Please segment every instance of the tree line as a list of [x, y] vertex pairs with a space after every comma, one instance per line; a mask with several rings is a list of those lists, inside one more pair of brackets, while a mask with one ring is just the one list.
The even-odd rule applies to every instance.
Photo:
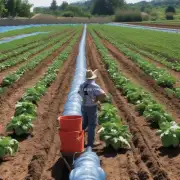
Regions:
[[35, 13], [49, 13], [57, 15], [74, 17], [75, 16], [80, 16], [80, 17], [84, 16], [88, 17], [92, 15], [114, 15], [117, 9], [121, 7], [125, 4], [125, 1], [123, 0], [90, 0], [83, 3], [80, 2], [76, 3], [68, 4], [65, 0], [59, 7], [56, 0], [52, 0], [52, 2], [49, 8], [36, 8], [34, 9]]
[[29, 17], [31, 14], [30, 10], [33, 5], [28, 2], [30, 1], [26, 0], [0, 0], [0, 17], [9, 17], [9, 16], [13, 17], [17, 16], [22, 17]]

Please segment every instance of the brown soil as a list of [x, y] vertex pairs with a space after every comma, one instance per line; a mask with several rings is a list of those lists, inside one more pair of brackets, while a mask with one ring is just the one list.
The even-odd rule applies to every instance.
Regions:
[[[58, 124], [57, 118], [58, 114], [62, 113], [67, 94], [69, 90], [74, 73], [75, 67], [75, 60], [77, 55], [78, 49], [78, 42], [74, 48], [72, 53], [59, 72], [56, 80], [48, 90], [45, 96], [41, 98], [40, 102], [38, 104], [38, 115], [37, 119], [34, 123], [34, 127], [33, 136], [23, 141], [19, 145], [19, 150], [15, 157], [9, 158], [8, 161], [4, 162], [0, 165], [0, 179], [7, 180], [24, 180], [22, 179], [31, 180], [40, 180], [43, 171], [43, 180], [52, 178], [57, 179], [57, 174], [59, 177], [64, 175], [63, 166], [65, 165], [60, 163], [63, 161], [57, 159], [61, 157], [59, 153], [59, 146], [60, 144], [57, 132]], [[61, 165], [59, 169], [56, 168], [58, 161], [60, 166]], [[50, 174], [50, 178], [46, 177]]]
[[47, 71], [48, 67], [59, 54], [60, 53], [63, 51], [70, 41], [71, 36], [64, 45], [53, 53], [42, 62], [38, 65], [34, 69], [30, 71], [25, 73], [22, 78], [9, 88], [7, 90], [0, 98], [0, 105], [1, 103], [0, 110], [0, 114], [1, 118], [0, 123], [4, 128], [13, 115], [15, 111], [15, 105], [17, 101], [21, 98], [27, 88], [33, 87], [34, 84], [39, 81], [39, 80], [44, 74]]
[[128, 23], [131, 24], [144, 26], [155, 27], [165, 28], [176, 29], [180, 29], [180, 25], [176, 25], [164, 24], [154, 24], [148, 23], [150, 24], [146, 23]]
[[102, 41], [104, 44], [108, 49], [111, 56], [117, 61], [119, 70], [127, 77], [133, 82], [141, 87], [142, 87], [153, 96], [156, 100], [158, 102], [161, 104], [163, 104], [167, 112], [168, 112], [173, 115], [173, 116], [177, 122], [180, 122], [180, 110], [179, 112], [180, 106], [180, 102], [178, 99], [174, 97], [170, 97], [166, 94], [164, 89], [157, 85], [155, 81], [154, 81], [139, 68], [136, 64], [126, 57], [116, 48], [110, 43], [109, 42], [102, 39]]
[[146, 179], [165, 180], [171, 179], [178, 180], [180, 175], [179, 164], [180, 157], [179, 154], [179, 149], [166, 149], [161, 147], [160, 137], [156, 136], [156, 130], [150, 127], [143, 117], [139, 117], [132, 106], [128, 103], [126, 99], [122, 96], [120, 91], [116, 89], [105, 68], [104, 64], [101, 62], [100, 57], [90, 36], [88, 36], [88, 42], [91, 52], [87, 54], [91, 61], [90, 66], [94, 69], [99, 69], [99, 83], [105, 90], [113, 95], [113, 100], [114, 104], [118, 107], [120, 113], [125, 123], [129, 125], [130, 130], [133, 135], [131, 145], [133, 150], [125, 151], [126, 152], [120, 151], [117, 155], [114, 151], [114, 155], [112, 158], [112, 153], [107, 152], [101, 148], [96, 148], [97, 152], [101, 152], [99, 155], [102, 160], [102, 164], [108, 176], [107, 180], [116, 179], [133, 179], [148, 180]]

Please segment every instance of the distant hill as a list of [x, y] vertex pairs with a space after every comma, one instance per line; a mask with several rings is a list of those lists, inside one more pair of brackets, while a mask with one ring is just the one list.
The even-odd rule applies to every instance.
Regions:
[[153, 0], [149, 2], [145, 1], [141, 1], [137, 3], [133, 3], [133, 5], [136, 5], [141, 6], [145, 4], [148, 4], [152, 6], [167, 6], [171, 5], [176, 6], [180, 6], [180, 0]]

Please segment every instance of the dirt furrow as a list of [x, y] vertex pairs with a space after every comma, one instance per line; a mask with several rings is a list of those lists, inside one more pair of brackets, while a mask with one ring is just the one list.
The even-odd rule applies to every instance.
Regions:
[[0, 120], [0, 124], [5, 127], [8, 122], [13, 115], [15, 111], [15, 105], [18, 100], [23, 96], [24, 92], [27, 88], [33, 87], [38, 80], [42, 77], [45, 72], [47, 71], [48, 67], [52, 62], [65, 48], [70, 41], [69, 39], [65, 44], [53, 53], [48, 57], [41, 63], [35, 68], [31, 71], [28, 72], [24, 74], [22, 78], [18, 81], [11, 87], [8, 89], [7, 89], [6, 93], [1, 96], [0, 99], [0, 105], [1, 103], [0, 110], [0, 115], [1, 119]]
[[[68, 180], [68, 179], [65, 166], [60, 153], [60, 142], [59, 137], [58, 130], [57, 128], [54, 132], [54, 138], [52, 142], [51, 143], [48, 155], [47, 156], [46, 161], [42, 170], [41, 180], [60, 179], [64, 179]], [[64, 105], [66, 101], [66, 98], [69, 92], [74, 74], [75, 70], [75, 67], [76, 59], [78, 51], [79, 43], [77, 43], [71, 55], [71, 65], [69, 65], [69, 68], [67, 72], [66, 70], [66, 74], [68, 71], [70, 75], [63, 83], [67, 86], [65, 86], [65, 90], [63, 89], [59, 89], [58, 95], [58, 99], [61, 99], [61, 104], [58, 105], [59, 108], [57, 109], [56, 118], [57, 120], [57, 114], [62, 115], [62, 113], [64, 109]], [[58, 122], [56, 124], [58, 128], [59, 127]], [[64, 92], [63, 94], [61, 93]]]
[[132, 49], [130, 47], [129, 49], [135, 53], [137, 53], [141, 55], [142, 56], [144, 57], [142, 58], [146, 58], [144, 59], [148, 61], [148, 62], [153, 64], [157, 67], [165, 69], [168, 71], [169, 71], [170, 74], [175, 77], [177, 82], [176, 81], [175, 87], [180, 87], [180, 72], [178, 72], [172, 69], [167, 67], [167, 66], [164, 65], [159, 62], [157, 62], [157, 61], [150, 58], [144, 55], [140, 52]]
[[[132, 139], [133, 147], [132, 145], [132, 150], [134, 154], [132, 161], [135, 160], [136, 167], [138, 167], [138, 175], [139, 179], [143, 179], [168, 180], [173, 179], [178, 180], [180, 173], [179, 168], [179, 159], [180, 157], [178, 153], [180, 149], [172, 150], [167, 150], [163, 148], [160, 141], [160, 137], [155, 135], [156, 130], [150, 128], [150, 127], [146, 122], [143, 117], [138, 117], [132, 106], [128, 104], [127, 100], [122, 96], [120, 91], [116, 89], [113, 82], [109, 77], [104, 65], [100, 60], [99, 56], [96, 50], [94, 50], [92, 54], [96, 54], [93, 63], [95, 68], [99, 69], [101, 73], [101, 77], [106, 84], [108, 92], [112, 94], [116, 105], [121, 113], [123, 118], [128, 125], [133, 136]], [[89, 44], [93, 44], [92, 39], [91, 39]], [[92, 46], [91, 45], [91, 50], [96, 48]], [[162, 151], [166, 151], [163, 154]], [[171, 166], [168, 165], [171, 164]]]
[[[64, 78], [61, 82], [59, 86], [58, 85], [54, 99], [54, 100], [49, 108], [50, 114], [46, 112], [49, 110], [44, 110], [44, 113], [47, 114], [47, 118], [45, 119], [49, 120], [48, 116], [51, 116], [51, 118], [53, 122], [50, 123], [54, 124], [54, 126], [51, 132], [51, 140], [49, 136], [50, 132], [47, 132], [42, 138], [41, 142], [42, 142], [41, 146], [47, 148], [43, 151], [42, 149], [36, 149], [36, 152], [29, 165], [28, 171], [29, 173], [26, 179], [29, 180], [31, 179], [36, 180], [43, 179], [43, 180], [55, 178], [56, 180], [56, 176], [60, 176], [63, 177], [64, 173], [63, 168], [62, 170], [63, 166], [58, 168], [60, 169], [55, 169], [56, 163], [61, 162], [60, 147], [60, 142], [58, 134], [58, 127], [59, 127], [57, 119], [58, 115], [62, 114], [64, 107], [65, 102], [70, 89], [72, 80], [74, 75], [76, 60], [77, 55], [78, 51], [79, 42], [78, 42], [73, 50], [73, 51], [68, 61], [71, 62], [64, 68], [64, 75], [62, 75]], [[34, 158], [38, 155], [43, 157], [43, 162], [42, 160], [39, 164], [38, 160], [39, 158], [38, 157], [35, 161]]]
[[153, 80], [147, 75], [134, 63], [129, 59], [126, 57], [116, 48], [110, 43], [102, 39], [102, 41], [109, 51], [109, 55], [110, 55], [115, 59], [118, 64], [118, 67], [121, 72], [128, 78], [133, 82], [138, 85], [142, 87], [153, 96], [156, 100], [158, 102], [163, 105], [167, 112], [169, 112], [175, 118], [176, 122], [180, 122], [180, 110], [179, 112], [180, 106], [180, 100], [174, 97], [168, 97], [164, 90], [164, 89], [157, 85], [155, 81]]
[[[56, 133], [57, 133], [57, 129], [58, 125], [57, 119], [59, 111], [63, 107], [67, 92], [69, 91], [71, 80], [72, 79], [75, 67], [75, 58], [78, 53], [72, 53], [59, 72], [56, 80], [48, 90], [45, 96], [43, 96], [38, 104], [38, 116], [36, 121], [34, 121], [34, 127], [33, 136], [21, 142], [20, 145], [19, 150], [15, 157], [9, 158], [8, 162], [3, 162], [0, 166], [0, 177], [4, 180], [25, 180], [23, 179], [39, 180], [41, 176], [44, 166], [48, 156], [49, 150], [51, 146], [55, 146], [53, 144], [54, 141], [58, 147], [60, 145], [59, 140], [53, 141]], [[72, 51], [74, 52], [78, 52], [78, 46]], [[53, 159], [54, 154], [49, 158]], [[51, 156], [50, 152], [49, 156]]]
[[[5, 76], [6, 76], [11, 72], [13, 72], [19, 69], [19, 68], [27, 63], [32, 60], [32, 58], [41, 53], [45, 51], [46, 50], [47, 50], [53, 46], [54, 44], [52, 45], [47, 46], [49, 47], [44, 48], [41, 50], [37, 52], [36, 53], [29, 56], [28, 59], [18, 63], [14, 66], [9, 67], [6, 69], [0, 72], [0, 82], [2, 81]], [[75, 34], [72, 32], [68, 35], [70, 36], [73, 34], [71, 33]], [[56, 44], [59, 42], [55, 43]]]
[[[139, 158], [135, 150], [123, 151], [123, 150], [117, 153], [118, 154], [114, 153], [110, 154], [108, 158], [108, 152], [103, 152], [103, 147], [99, 147], [101, 148], [96, 150], [100, 156], [100, 157], [102, 161], [103, 167], [108, 175], [107, 179], [111, 180], [112, 179], [133, 179], [139, 179], [141, 178], [141, 174], [146, 174], [148, 177], [148, 179], [151, 179], [151, 176], [147, 169], [141, 162], [137, 164], [135, 163], [139, 161]], [[105, 78], [104, 75], [104, 67], [102, 68], [99, 62], [100, 61], [97, 52], [90, 36], [88, 34], [87, 45], [88, 43], [87, 49], [87, 53], [88, 53], [87, 57], [91, 68], [96, 69], [96, 67], [99, 71], [99, 73], [98, 82], [105, 91], [110, 93], [109, 86], [111, 86]], [[124, 113], [119, 110], [119, 113], [120, 117], [124, 117]], [[115, 98], [117, 97], [113, 97], [113, 102], [116, 106], [116, 102]], [[119, 177], [118, 173], [119, 174], [121, 175]]]

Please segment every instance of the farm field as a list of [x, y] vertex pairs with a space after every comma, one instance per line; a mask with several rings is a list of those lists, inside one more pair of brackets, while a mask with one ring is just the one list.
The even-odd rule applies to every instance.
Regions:
[[175, 29], [179, 30], [177, 29], [180, 29], [180, 20], [171, 20], [173, 21], [169, 20], [171, 21], [167, 20], [164, 20], [160, 21], [150, 21], [136, 22], [132, 22], [131, 24], [131, 22], [128, 24], [140, 25], [152, 27], [161, 28]]
[[[175, 34], [145, 30], [116, 27], [104, 25], [88, 25], [87, 29], [85, 45], [86, 51], [86, 68], [99, 69], [99, 75], [96, 82], [105, 90], [105, 92], [112, 95], [112, 105], [102, 105], [105, 109], [116, 113], [117, 119], [109, 115], [108, 122], [108, 126], [114, 128], [118, 127], [120, 131], [125, 127], [126, 136], [119, 132], [118, 136], [120, 143], [109, 141], [112, 147], [105, 148], [101, 145], [94, 148], [101, 161], [102, 167], [106, 173], [108, 180], [179, 180], [180, 172], [180, 124], [180, 34]], [[2, 155], [2, 148], [1, 137], [6, 137], [13, 131], [11, 137], [19, 142], [19, 147], [14, 156], [9, 156], [10, 152], [0, 162], [0, 179], [5, 180], [54, 180], [68, 180], [68, 172], [60, 154], [60, 143], [58, 131], [59, 125], [57, 119], [59, 115], [62, 115], [67, 98], [69, 93], [76, 68], [76, 60], [83, 31], [83, 25], [74, 26], [66, 25], [67, 26], [45, 27], [35, 27], [25, 31], [21, 30], [12, 31], [14, 35], [40, 31], [45, 31], [49, 33], [24, 38], [0, 45], [0, 124], [3, 128], [0, 138], [0, 159]], [[100, 128], [105, 127], [102, 112], [100, 112]], [[6, 37], [7, 33], [1, 33], [0, 37]], [[98, 132], [95, 139], [99, 140]], [[10, 30], [7, 36], [11, 36]], [[107, 140], [104, 136], [104, 140], [107, 144]], [[120, 121], [115, 123], [114, 119]], [[100, 138], [104, 135], [102, 132]], [[15, 152], [16, 148], [12, 147]], [[123, 137], [125, 141], [121, 139]]]

